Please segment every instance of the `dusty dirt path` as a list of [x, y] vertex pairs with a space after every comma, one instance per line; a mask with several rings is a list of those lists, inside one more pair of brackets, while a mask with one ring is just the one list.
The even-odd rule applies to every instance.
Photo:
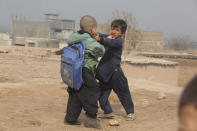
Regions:
[[[59, 60], [52, 60], [37, 58], [0, 54], [0, 131], [76, 131], [86, 131], [97, 130], [86, 128], [82, 125], [78, 126], [74, 126], [64, 125], [63, 123], [68, 95], [67, 96], [65, 85], [61, 83], [61, 80], [59, 74]], [[112, 127], [108, 126], [108, 120], [100, 119], [102, 124], [102, 130], [107, 131], [117, 130], [132, 131], [173, 131], [177, 129], [177, 102], [180, 94], [172, 91], [167, 92], [167, 98], [162, 100], [157, 100], [158, 92], [159, 90], [155, 90], [156, 88], [164, 90], [165, 86], [142, 80], [130, 80], [130, 84], [133, 85], [131, 89], [132, 96], [135, 104], [136, 115], [137, 119], [134, 121], [124, 121], [125, 113], [116, 96], [112, 93], [110, 100], [114, 109], [116, 116], [115, 118], [120, 122], [120, 126], [116, 127]], [[151, 90], [147, 88], [142, 88], [146, 85], [152, 86]], [[80, 119], [84, 121], [84, 113], [81, 113]], [[103, 112], [100, 109], [99, 114]]]

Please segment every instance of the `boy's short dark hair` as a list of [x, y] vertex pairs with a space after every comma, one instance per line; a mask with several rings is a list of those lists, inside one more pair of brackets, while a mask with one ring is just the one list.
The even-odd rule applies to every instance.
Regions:
[[183, 107], [187, 105], [192, 105], [196, 107], [197, 109], [197, 74], [192, 80], [186, 87], [184, 90], [180, 99], [179, 108], [179, 116], [180, 114], [180, 113]]
[[120, 26], [122, 34], [125, 34], [127, 28], [127, 24], [124, 20], [120, 19], [115, 19], [117, 20], [113, 20], [111, 24], [111, 28], [118, 28]]

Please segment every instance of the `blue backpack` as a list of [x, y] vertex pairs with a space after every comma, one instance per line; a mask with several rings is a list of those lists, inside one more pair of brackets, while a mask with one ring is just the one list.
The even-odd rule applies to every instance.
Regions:
[[70, 46], [64, 47], [62, 51], [63, 51], [61, 57], [61, 77], [64, 83], [68, 85], [71, 89], [72, 88], [76, 90], [79, 90], [83, 83], [82, 74], [82, 70], [84, 58], [85, 52], [85, 40], [84, 40], [80, 43], [72, 44], [74, 45]]

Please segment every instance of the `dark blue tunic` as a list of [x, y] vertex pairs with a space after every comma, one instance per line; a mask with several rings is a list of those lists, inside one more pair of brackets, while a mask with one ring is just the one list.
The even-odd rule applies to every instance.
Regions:
[[102, 57], [100, 62], [97, 68], [97, 73], [96, 77], [102, 82], [107, 83], [110, 79], [113, 74], [113, 73], [116, 68], [120, 68], [121, 58], [122, 55], [123, 41], [121, 37], [119, 37], [115, 39], [111, 39], [107, 38], [107, 35], [101, 35], [101, 44], [103, 44], [105, 48], [105, 53], [103, 57]]

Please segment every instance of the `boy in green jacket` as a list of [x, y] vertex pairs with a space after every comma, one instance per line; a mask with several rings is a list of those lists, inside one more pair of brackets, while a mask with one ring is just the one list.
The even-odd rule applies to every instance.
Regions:
[[94, 36], [96, 32], [97, 22], [95, 18], [91, 16], [83, 16], [80, 21], [80, 29], [77, 33], [73, 33], [66, 42], [70, 45], [81, 42], [85, 40], [86, 45], [82, 73], [83, 80], [84, 82], [82, 86], [79, 91], [77, 91], [68, 87], [69, 99], [68, 97], [67, 109], [65, 119], [65, 123], [70, 124], [77, 125], [81, 123], [78, 119], [78, 118], [81, 112], [82, 108], [85, 110], [86, 114], [86, 120], [84, 124], [89, 127], [98, 128], [100, 127], [100, 123], [97, 119], [98, 106], [97, 102], [100, 96], [100, 90], [99, 85], [96, 80], [95, 78], [95, 74], [96, 66], [98, 63], [98, 57], [101, 57], [104, 53], [104, 47], [96, 41], [93, 37]]

